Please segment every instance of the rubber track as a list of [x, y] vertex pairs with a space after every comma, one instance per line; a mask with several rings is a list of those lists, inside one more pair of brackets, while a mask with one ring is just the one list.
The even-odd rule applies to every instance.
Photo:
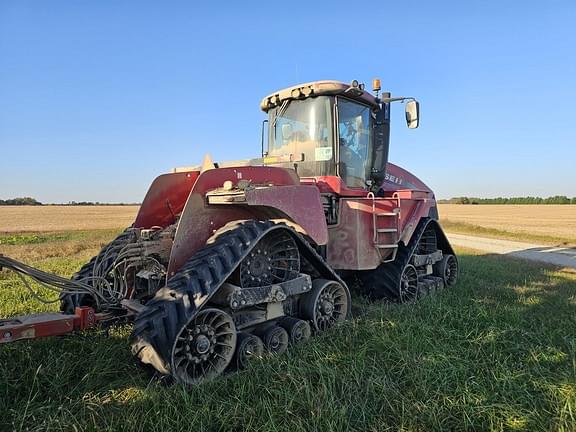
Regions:
[[378, 299], [387, 298], [393, 300], [399, 300], [399, 290], [400, 278], [404, 267], [408, 264], [418, 245], [419, 241], [432, 219], [428, 218], [424, 218], [419, 224], [417, 228], [413, 234], [408, 246], [399, 244], [395, 260], [391, 262], [382, 264], [374, 270], [366, 273], [360, 277], [364, 292], [370, 299]]
[[336, 280], [348, 289], [346, 285], [304, 238], [286, 225], [269, 221], [244, 221], [232, 229], [225, 231], [191, 257], [167, 283], [166, 287], [159, 290], [153, 299], [146, 304], [146, 308], [136, 317], [132, 337], [132, 351], [142, 362], [152, 364], [160, 373], [169, 374], [171, 369], [172, 352], [178, 333], [196, 314], [199, 310], [228, 278], [240, 263], [264, 236], [274, 230], [279, 229], [287, 230], [298, 242], [300, 252], [316, 269], [324, 278]]
[[[108, 272], [112, 267], [121, 248], [129, 243], [133, 240], [134, 236], [133, 232], [128, 228], [109, 243], [104, 246], [96, 256], [92, 257], [90, 261], [84, 264], [79, 271], [72, 276], [71, 280], [79, 280], [93, 276], [94, 263], [98, 260], [100, 262], [109, 249], [116, 249], [116, 251], [109, 254], [103, 263]], [[65, 313], [70, 314], [74, 313], [75, 307], [80, 306], [93, 306], [94, 302], [91, 296], [86, 294], [69, 294], [64, 292], [60, 294], [60, 310]]]

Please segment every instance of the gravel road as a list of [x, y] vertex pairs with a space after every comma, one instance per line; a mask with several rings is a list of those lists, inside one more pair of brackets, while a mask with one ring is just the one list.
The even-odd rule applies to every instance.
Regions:
[[576, 249], [550, 246], [538, 244], [471, 236], [467, 235], [451, 233], [447, 233], [448, 238], [453, 245], [484, 251], [497, 254], [507, 255], [534, 261], [552, 264], [565, 267], [576, 268]]

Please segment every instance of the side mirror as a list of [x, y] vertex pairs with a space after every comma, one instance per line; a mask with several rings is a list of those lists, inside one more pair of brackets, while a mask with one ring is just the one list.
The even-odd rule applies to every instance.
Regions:
[[405, 113], [407, 125], [410, 129], [418, 128], [419, 122], [419, 102], [415, 100], [411, 100], [406, 103], [405, 108]]

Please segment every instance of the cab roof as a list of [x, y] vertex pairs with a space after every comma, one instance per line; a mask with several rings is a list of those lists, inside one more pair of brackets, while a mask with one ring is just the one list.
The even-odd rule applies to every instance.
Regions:
[[349, 84], [338, 81], [330, 80], [324, 80], [300, 84], [280, 90], [269, 95], [262, 99], [260, 106], [263, 111], [267, 112], [271, 109], [281, 105], [284, 101], [289, 100], [303, 99], [323, 95], [343, 95], [367, 104], [374, 107], [378, 106], [377, 98], [370, 93], [358, 87], [353, 87]]

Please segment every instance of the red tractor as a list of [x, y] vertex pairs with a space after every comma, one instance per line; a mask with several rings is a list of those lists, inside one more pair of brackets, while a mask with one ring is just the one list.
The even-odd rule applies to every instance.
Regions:
[[418, 127], [419, 105], [413, 98], [392, 98], [388, 92], [379, 96], [380, 84], [375, 79], [373, 95], [357, 82], [317, 81], [278, 91], [262, 99], [261, 108], [267, 115], [267, 146], [262, 142], [262, 159], [218, 164], [206, 159], [203, 166], [177, 169], [154, 180], [133, 223], [68, 281], [38, 272], [7, 258], [0, 258], [0, 264], [60, 288], [62, 313], [0, 321], [3, 342], [65, 332], [122, 316], [134, 317], [132, 351], [141, 361], [187, 385], [218, 376], [230, 368], [240, 368], [250, 356], [267, 351], [281, 354], [290, 343], [297, 343], [346, 319], [351, 309], [349, 284], [371, 298], [410, 303], [437, 289], [456, 284], [459, 263], [440, 226], [434, 194], [423, 182], [402, 168], [388, 162], [391, 102], [405, 102], [407, 127]]

